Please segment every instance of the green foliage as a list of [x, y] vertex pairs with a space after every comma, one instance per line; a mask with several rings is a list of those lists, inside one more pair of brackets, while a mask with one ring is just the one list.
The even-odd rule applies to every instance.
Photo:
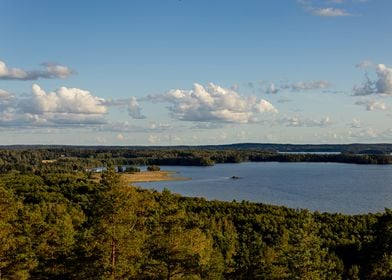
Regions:
[[156, 165], [151, 165], [147, 167], [147, 171], [152, 171], [150, 172], [156, 171], [160, 171], [160, 167]]
[[391, 279], [392, 271], [392, 210], [386, 209], [385, 213], [381, 216], [378, 219], [374, 226], [374, 233], [375, 233], [373, 241], [369, 245], [368, 249], [367, 249], [370, 256], [371, 262], [368, 263], [366, 276], [371, 279], [375, 279], [384, 280]]
[[126, 172], [140, 172], [140, 168], [133, 166], [127, 166], [125, 169]]
[[[231, 202], [208, 201], [198, 198], [186, 198], [173, 194], [166, 190], [161, 193], [134, 188], [121, 181], [112, 167], [102, 175], [99, 183], [87, 173], [75, 171], [22, 173], [13, 171], [0, 176], [0, 277], [6, 279], [389, 279], [392, 274], [392, 212], [386, 209], [385, 213], [351, 216], [338, 214], [314, 213], [286, 208], [246, 202]], [[110, 160], [110, 155], [100, 156], [106, 160]]]

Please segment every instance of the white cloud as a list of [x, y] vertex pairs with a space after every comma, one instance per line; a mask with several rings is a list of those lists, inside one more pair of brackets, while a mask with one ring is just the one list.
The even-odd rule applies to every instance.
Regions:
[[294, 91], [315, 90], [316, 89], [325, 89], [331, 87], [332, 85], [331, 83], [325, 80], [317, 80], [319, 81], [304, 82], [300, 82], [290, 85], [291, 89]]
[[107, 143], [107, 141], [106, 137], [102, 136], [97, 136], [95, 139], [98, 144], [103, 144]]
[[289, 127], [325, 127], [329, 126], [333, 123], [330, 117], [328, 116], [325, 117], [320, 119], [314, 119], [301, 117], [297, 116], [289, 117], [286, 116], [278, 120], [278, 123], [282, 124]]
[[390, 95], [392, 95], [392, 68], [387, 67], [383, 64], [378, 64], [376, 68], [376, 71], [378, 78], [375, 85], [376, 85], [377, 93], [382, 93]]
[[103, 105], [104, 99], [94, 96], [88, 91], [76, 88], [72, 88], [62, 87], [55, 91], [47, 93], [38, 85], [34, 84], [32, 87], [33, 96], [27, 100], [25, 100], [24, 105], [25, 111], [32, 113], [36, 113], [40, 114], [47, 113], [63, 113], [86, 114], [105, 114], [107, 110], [106, 106]]
[[61, 78], [66, 78], [75, 72], [67, 67], [59, 64], [49, 63], [44, 63], [43, 65], [47, 69], [43, 70], [33, 70], [29, 71], [18, 68], [9, 68], [4, 61], [0, 61], [0, 80], [36, 80], [40, 78], [48, 79]]
[[387, 104], [386, 106], [385, 102], [378, 100], [360, 100], [354, 103], [357, 105], [363, 106], [365, 107], [367, 111], [375, 111], [377, 110], [384, 111], [388, 109]]
[[315, 16], [324, 17], [342, 17], [351, 16], [355, 15], [346, 10], [341, 8], [342, 4], [345, 4], [345, 7], [351, 8], [357, 3], [361, 2], [365, 2], [368, 0], [349, 0], [351, 1], [345, 0], [296, 0], [303, 8], [307, 12]]
[[28, 75], [24, 70], [17, 68], [8, 68], [6, 64], [2, 61], [0, 61], [0, 79], [21, 79], [21, 80], [25, 79]]
[[352, 128], [361, 128], [362, 126], [362, 124], [360, 120], [355, 118], [354, 118], [350, 124], [348, 125]]
[[346, 11], [345, 10], [331, 7], [323, 8], [319, 8], [309, 7], [308, 10], [312, 15], [324, 17], [335, 17], [350, 16], [353, 14], [351, 14]]
[[[157, 133], [161, 134], [173, 130], [172, 126], [170, 124], [151, 122], [148, 126], [142, 125], [136, 125], [127, 121], [107, 121], [101, 125], [95, 126], [94, 129], [96, 131], [108, 132], [112, 132], [121, 134], [126, 133]], [[176, 131], [180, 131], [183, 127], [177, 126], [175, 128]]]
[[129, 116], [130, 116], [135, 119], [145, 119], [146, 117], [141, 113], [141, 109], [140, 105], [135, 97], [132, 97], [129, 102], [128, 105], [128, 112]]
[[0, 89], [0, 110], [3, 110], [9, 106], [11, 106], [15, 99], [13, 95], [7, 91]]
[[151, 121], [149, 124], [149, 129], [159, 131], [163, 131], [167, 130], [171, 128], [171, 125], [166, 123], [158, 123], [154, 121]]
[[383, 138], [384, 134], [385, 135], [383, 132], [379, 132], [375, 130], [371, 127], [368, 127], [355, 132], [349, 131], [349, 137], [351, 138], [363, 140], [367, 140], [377, 138]]
[[373, 62], [369, 60], [364, 60], [359, 63], [355, 65], [358, 68], [365, 69], [369, 68], [373, 68], [375, 66], [374, 62]]
[[0, 100], [8, 100], [13, 98], [13, 95], [7, 91], [6, 91], [2, 89], [0, 89]]
[[122, 141], [126, 138], [123, 136], [124, 135], [120, 133], [116, 135], [116, 139], [120, 141]]
[[72, 74], [74, 73], [71, 69], [66, 66], [54, 63], [44, 63], [43, 65], [46, 67], [48, 79], [49, 77], [56, 78], [62, 78], [62, 79], [66, 78]]
[[147, 139], [148, 143], [153, 144], [155, 144], [159, 142], [160, 140], [158, 136], [154, 135], [149, 135]]
[[258, 99], [254, 96], [242, 96], [233, 90], [223, 88], [212, 83], [205, 87], [199, 84], [194, 84], [193, 89], [187, 90], [176, 89], [162, 95], [149, 96], [149, 100], [157, 102], [167, 102], [171, 105], [169, 109], [173, 118], [185, 121], [208, 122], [248, 123], [257, 121], [257, 116], [262, 113], [278, 113], [277, 109], [269, 102], [263, 99]]
[[371, 80], [366, 74], [364, 80], [361, 86], [354, 86], [353, 93], [354, 91], [354, 95], [359, 96], [374, 94], [379, 94], [392, 95], [392, 69], [383, 64], [377, 64], [375, 68], [377, 77], [377, 80]]
[[344, 3], [344, 0], [328, 0], [327, 3], [340, 4]]
[[169, 134], [171, 135], [165, 135], [164, 138], [169, 144], [169, 145], [181, 143], [182, 142], [182, 138], [176, 135], [175, 135]]
[[265, 90], [265, 93], [270, 94], [275, 94], [281, 91], [285, 90], [289, 90], [297, 92], [300, 91], [318, 90], [323, 89], [331, 88], [333, 85], [329, 81], [323, 80], [315, 80], [317, 81], [312, 81], [304, 82], [302, 81], [294, 83], [288, 83], [280, 85], [277, 86], [275, 83], [270, 83]]
[[35, 83], [32, 87], [32, 95], [21, 98], [17, 98], [5, 91], [0, 91], [0, 105], [1, 111], [0, 122], [0, 126], [30, 127], [55, 126], [73, 126], [96, 125], [106, 123], [105, 115], [107, 110], [103, 103], [104, 99], [93, 96], [89, 91], [73, 88], [62, 87], [55, 91], [47, 93]]
[[202, 122], [197, 122], [192, 128], [197, 129], [219, 129], [225, 127], [225, 124], [221, 123]]

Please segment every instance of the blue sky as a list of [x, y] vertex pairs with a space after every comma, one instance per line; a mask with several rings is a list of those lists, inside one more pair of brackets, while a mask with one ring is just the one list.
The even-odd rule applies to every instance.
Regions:
[[0, 132], [0, 144], [173, 145], [217, 144], [243, 142], [308, 143], [392, 142], [391, 114], [392, 80], [391, 38], [390, 34], [392, 2], [387, 0], [280, 0], [251, 1], [244, 0], [144, 0], [136, 1], [114, 0], [86, 1], [16, 0], [0, 0]]

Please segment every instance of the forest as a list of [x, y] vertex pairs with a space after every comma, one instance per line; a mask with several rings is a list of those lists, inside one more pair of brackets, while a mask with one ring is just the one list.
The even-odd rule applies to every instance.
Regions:
[[[382, 213], [359, 215], [349, 215], [312, 212], [302, 209], [293, 209], [257, 203], [208, 201], [202, 198], [185, 198], [166, 190], [160, 192], [133, 187], [122, 181], [112, 166], [120, 159], [173, 158], [177, 156], [201, 156], [216, 162], [227, 161], [237, 162], [236, 156], [244, 156], [245, 152], [223, 151], [129, 151], [97, 153], [80, 151], [80, 156], [76, 158], [73, 151], [54, 151], [49, 149], [27, 150], [1, 150], [0, 199], [0, 279], [392, 279], [392, 211], [387, 209]], [[102, 173], [99, 180], [82, 168], [93, 163], [109, 165], [108, 171]], [[264, 152], [252, 153], [247, 156], [259, 157], [270, 154]]]
[[[201, 148], [193, 147], [179, 147], [151, 148], [103, 147], [41, 146], [29, 148], [22, 146], [18, 146], [11, 149], [4, 147], [0, 148], [0, 174], [14, 170], [24, 173], [46, 172], [55, 170], [59, 172], [84, 171], [88, 169], [111, 165], [120, 166], [177, 165], [209, 166], [220, 163], [239, 163], [249, 161], [258, 162], [262, 161], [291, 162], [330, 162], [364, 164], [392, 164], [392, 155], [384, 150], [389, 145], [371, 145], [359, 146], [363, 148], [372, 148], [377, 150], [366, 150], [370, 152], [361, 154], [350, 152], [345, 152], [332, 154], [302, 153], [283, 153], [267, 149], [257, 149], [253, 146], [235, 146], [205, 146]], [[318, 147], [317, 151], [322, 148]]]

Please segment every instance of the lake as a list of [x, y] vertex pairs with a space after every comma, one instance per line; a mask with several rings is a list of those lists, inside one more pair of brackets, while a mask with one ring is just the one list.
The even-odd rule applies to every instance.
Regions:
[[[332, 212], [338, 212], [348, 214], [359, 214], [380, 212], [387, 208], [392, 208], [392, 165], [363, 165], [332, 163], [289, 163], [267, 162], [248, 162], [237, 164], [218, 164], [211, 167], [167, 166], [161, 166], [161, 170], [176, 171], [178, 176], [192, 179], [187, 181], [172, 181], [148, 183], [137, 183], [140, 187], [162, 191], [165, 187], [173, 192], [186, 196], [203, 197], [210, 200], [237, 201], [245, 200], [276, 205], [281, 205], [293, 208], [306, 208], [313, 211]], [[229, 179], [233, 176], [237, 176], [241, 179]]]

